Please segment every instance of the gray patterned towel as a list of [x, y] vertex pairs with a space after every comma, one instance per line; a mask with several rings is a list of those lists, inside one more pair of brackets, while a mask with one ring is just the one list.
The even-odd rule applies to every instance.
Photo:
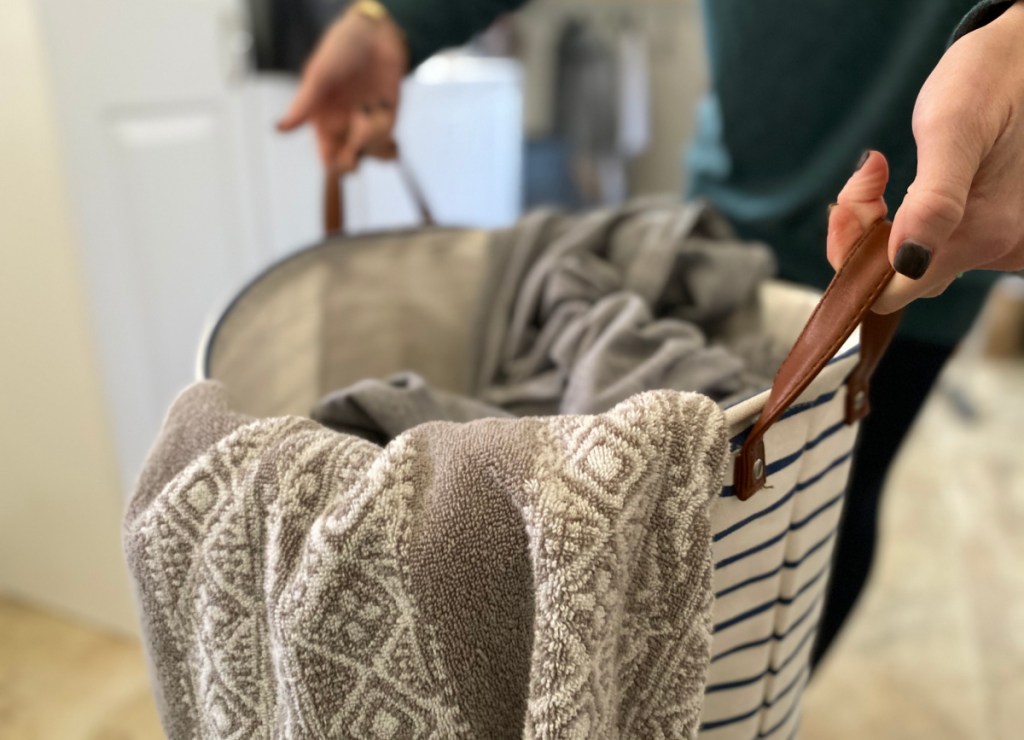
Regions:
[[708, 397], [662, 390], [634, 396], [601, 415], [427, 423], [409, 430], [383, 448], [296, 417], [255, 420], [232, 411], [222, 385], [206, 382], [185, 390], [170, 412], [125, 518], [125, 547], [136, 587], [164, 725], [171, 738], [502, 738], [692, 737], [696, 733], [711, 642], [711, 554], [709, 510], [729, 454], [723, 413]]

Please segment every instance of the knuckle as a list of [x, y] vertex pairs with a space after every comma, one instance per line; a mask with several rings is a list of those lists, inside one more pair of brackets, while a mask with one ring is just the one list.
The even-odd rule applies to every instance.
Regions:
[[911, 197], [911, 203], [913, 212], [918, 219], [928, 222], [937, 222], [941, 224], [950, 226], [958, 224], [963, 218], [965, 210], [965, 202], [961, 197], [947, 189], [936, 187], [912, 188]]
[[931, 98], [927, 99], [919, 98], [913, 112], [911, 121], [913, 135], [917, 138], [929, 135], [934, 132], [941, 132], [948, 128], [950, 119], [957, 117], [958, 111], [954, 109], [949, 101], [937, 101]]
[[927, 135], [932, 131], [936, 130], [938, 123], [938, 116], [935, 112], [933, 106], [918, 106], [915, 110], [912, 119], [912, 131], [916, 139], [918, 140]]
[[932, 95], [925, 97], [919, 97], [914, 108], [911, 121], [913, 134], [917, 137], [924, 135], [948, 133], [951, 123], [956, 122], [962, 125], [976, 118], [978, 114], [978, 107], [973, 96], [954, 99]]

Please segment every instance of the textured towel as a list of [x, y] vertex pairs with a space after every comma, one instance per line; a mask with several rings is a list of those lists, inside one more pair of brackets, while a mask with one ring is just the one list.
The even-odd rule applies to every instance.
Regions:
[[473, 737], [610, 738], [695, 736], [711, 644], [711, 556], [709, 510], [728, 457], [723, 411], [705, 396], [665, 391], [636, 395], [605, 414], [423, 424], [383, 447], [294, 416], [255, 420], [232, 411], [222, 385], [206, 382], [185, 390], [170, 412], [125, 518], [125, 547], [136, 586], [165, 729], [171, 738]]

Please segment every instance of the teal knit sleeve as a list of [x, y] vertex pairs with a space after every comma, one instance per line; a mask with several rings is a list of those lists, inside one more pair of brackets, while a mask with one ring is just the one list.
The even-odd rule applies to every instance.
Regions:
[[1001, 15], [1018, 0], [984, 0], [975, 5], [963, 18], [953, 33], [950, 39], [951, 44], [968, 33], [990, 23]]
[[528, 0], [380, 0], [405, 34], [410, 52], [410, 68], [413, 68], [440, 49], [462, 44], [471, 39], [473, 35], [487, 28], [495, 19], [524, 5]]

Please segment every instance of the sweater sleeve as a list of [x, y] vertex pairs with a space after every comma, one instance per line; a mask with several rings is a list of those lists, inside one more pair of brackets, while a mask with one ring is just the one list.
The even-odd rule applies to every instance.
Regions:
[[1000, 16], [1018, 0], [983, 0], [975, 5], [964, 17], [958, 25], [950, 39], [950, 45], [968, 33], [986, 25]]
[[406, 35], [410, 56], [410, 68], [414, 68], [438, 50], [467, 42], [475, 34], [487, 28], [495, 19], [524, 5], [528, 0], [380, 0]]

